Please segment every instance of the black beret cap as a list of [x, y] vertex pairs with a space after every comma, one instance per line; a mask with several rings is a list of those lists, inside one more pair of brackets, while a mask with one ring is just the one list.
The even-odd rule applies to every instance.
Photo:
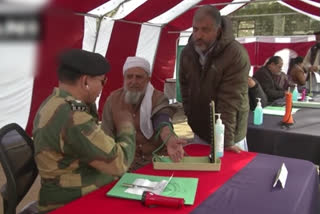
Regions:
[[102, 75], [106, 73], [110, 70], [110, 66], [106, 59], [101, 55], [100, 54], [87, 51], [79, 49], [71, 49], [64, 51], [60, 56], [60, 68], [64, 68], [68, 70], [82, 74], [93, 76], [95, 76]]

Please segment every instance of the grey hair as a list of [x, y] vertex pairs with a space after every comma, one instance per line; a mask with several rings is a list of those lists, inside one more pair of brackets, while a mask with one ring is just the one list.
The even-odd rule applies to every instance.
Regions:
[[197, 21], [202, 19], [203, 17], [207, 16], [211, 17], [214, 22], [216, 23], [216, 27], [220, 27], [221, 25], [221, 16], [220, 12], [216, 7], [209, 5], [206, 5], [202, 6], [198, 9], [196, 11], [193, 18], [193, 21]]

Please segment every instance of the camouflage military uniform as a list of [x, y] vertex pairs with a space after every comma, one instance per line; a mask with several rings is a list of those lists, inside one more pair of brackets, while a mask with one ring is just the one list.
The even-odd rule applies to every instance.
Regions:
[[[65, 91], [56, 88], [51, 95], [43, 103], [38, 111], [34, 121], [33, 135], [35, 146], [35, 157], [41, 178], [41, 187], [39, 197], [39, 209], [42, 211], [54, 209], [65, 204], [114, 180], [125, 172], [131, 164], [134, 158], [135, 150], [135, 131], [133, 126], [124, 127], [117, 135], [114, 139], [108, 136], [102, 131], [97, 123], [98, 117], [95, 105], [89, 107], [80, 101], [75, 100], [70, 94]], [[103, 173], [97, 169], [90, 166], [91, 161], [98, 161], [106, 163], [108, 167], [104, 167], [104, 171], [110, 171], [110, 174]]]

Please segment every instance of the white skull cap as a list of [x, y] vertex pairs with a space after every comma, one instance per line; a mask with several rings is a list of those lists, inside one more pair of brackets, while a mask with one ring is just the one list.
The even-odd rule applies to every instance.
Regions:
[[151, 76], [150, 64], [145, 58], [134, 56], [128, 56], [126, 60], [123, 67], [123, 74], [125, 74], [125, 70], [126, 71], [131, 68], [138, 67], [144, 69], [146, 73], [150, 76]]

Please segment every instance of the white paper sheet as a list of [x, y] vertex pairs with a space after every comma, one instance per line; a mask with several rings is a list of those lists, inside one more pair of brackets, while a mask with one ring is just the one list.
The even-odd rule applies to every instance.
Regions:
[[316, 72], [314, 72], [314, 73], [316, 80], [317, 83], [320, 83], [320, 75]]

